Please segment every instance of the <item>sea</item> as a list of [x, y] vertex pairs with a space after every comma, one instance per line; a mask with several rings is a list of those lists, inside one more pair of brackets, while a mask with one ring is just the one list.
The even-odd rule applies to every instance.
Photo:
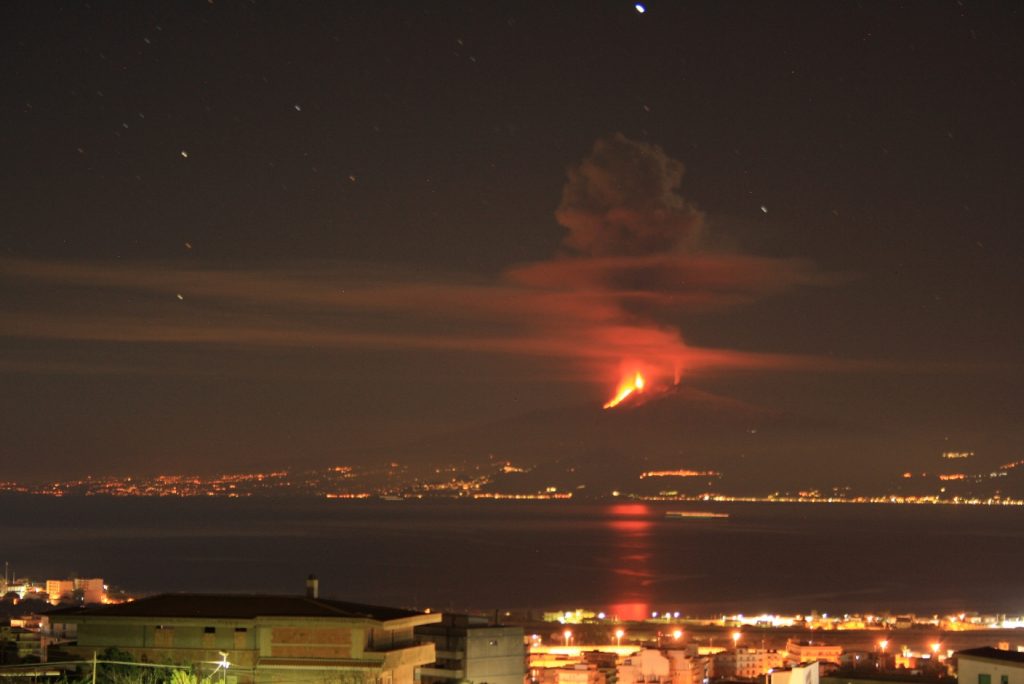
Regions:
[[[364, 603], [444, 610], [562, 610], [583, 608], [633, 619], [656, 610], [690, 615], [830, 612], [948, 614], [964, 611], [1024, 615], [1024, 509], [1015, 507], [922, 505], [434, 500], [324, 500], [308, 498], [157, 498], [51, 497], [7, 494], [0, 496], [0, 557], [16, 574], [41, 579], [66, 576], [97, 577], [134, 595], [168, 591], [271, 593], [302, 593], [307, 575], [318, 575], [321, 595]], [[715, 518], [668, 516], [673, 511], [726, 514]]]

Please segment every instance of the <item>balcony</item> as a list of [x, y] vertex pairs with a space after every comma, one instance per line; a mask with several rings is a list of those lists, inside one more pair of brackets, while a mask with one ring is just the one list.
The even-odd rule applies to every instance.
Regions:
[[432, 664], [436, 659], [434, 643], [415, 640], [405, 640], [407, 641], [368, 644], [364, 651], [364, 659], [380, 661], [382, 666], [387, 669], [410, 665], [417, 666]]
[[421, 667], [418, 671], [421, 677], [428, 677], [441, 679], [464, 680], [464, 670], [458, 669], [451, 669], [428, 667]]

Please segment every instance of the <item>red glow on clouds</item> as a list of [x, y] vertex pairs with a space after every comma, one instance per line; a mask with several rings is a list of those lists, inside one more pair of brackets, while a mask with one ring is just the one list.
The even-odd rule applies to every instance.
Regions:
[[[835, 360], [689, 346], [675, 323], [681, 313], [703, 313], [741, 306], [800, 287], [831, 284], [836, 278], [823, 275], [808, 262], [701, 249], [705, 218], [678, 193], [684, 167], [657, 147], [616, 136], [599, 141], [587, 158], [571, 170], [556, 217], [566, 230], [567, 253], [508, 268], [495, 280], [467, 280], [445, 277], [410, 279], [406, 272], [338, 264], [247, 270], [185, 268], [154, 263], [70, 263], [0, 259], [4, 276], [46, 292], [64, 289], [84, 304], [69, 309], [59, 297], [48, 307], [0, 313], [0, 325], [10, 337], [121, 343], [223, 344], [254, 349], [345, 348], [470, 352], [564, 359], [569, 380], [620, 382], [603, 408], [648, 400], [679, 384], [682, 369], [693, 376], [705, 370], [817, 369], [843, 367]], [[112, 289], [130, 296], [106, 297]], [[98, 292], [105, 296], [83, 297], [81, 292]]]

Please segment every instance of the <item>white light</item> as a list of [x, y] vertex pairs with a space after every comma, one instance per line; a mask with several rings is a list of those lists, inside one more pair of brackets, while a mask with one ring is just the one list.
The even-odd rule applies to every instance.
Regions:
[[634, 6], [635, 10], [640, 14], [644, 14], [646, 12], [646, 8], [644, 4], [640, 3], [636, 3]]

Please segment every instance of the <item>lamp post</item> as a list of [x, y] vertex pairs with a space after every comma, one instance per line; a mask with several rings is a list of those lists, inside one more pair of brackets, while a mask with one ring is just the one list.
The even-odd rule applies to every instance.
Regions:
[[572, 631], [568, 629], [564, 630], [563, 635], [565, 642], [565, 646], [569, 647], [570, 640], [572, 637]]
[[733, 639], [734, 649], [738, 648], [738, 643], [742, 636], [740, 631], [734, 631], [731, 635], [732, 641]]
[[621, 640], [625, 633], [622, 628], [618, 628], [615, 632], [616, 642], [617, 642], [617, 646], [621, 646]]
[[217, 661], [207, 661], [208, 663], [216, 666], [209, 678], [210, 683], [211, 682], [215, 681], [216, 673], [222, 672], [220, 680], [221, 684], [226, 684], [227, 671], [231, 664], [228, 660], [228, 653], [224, 651], [218, 651], [221, 660]]

